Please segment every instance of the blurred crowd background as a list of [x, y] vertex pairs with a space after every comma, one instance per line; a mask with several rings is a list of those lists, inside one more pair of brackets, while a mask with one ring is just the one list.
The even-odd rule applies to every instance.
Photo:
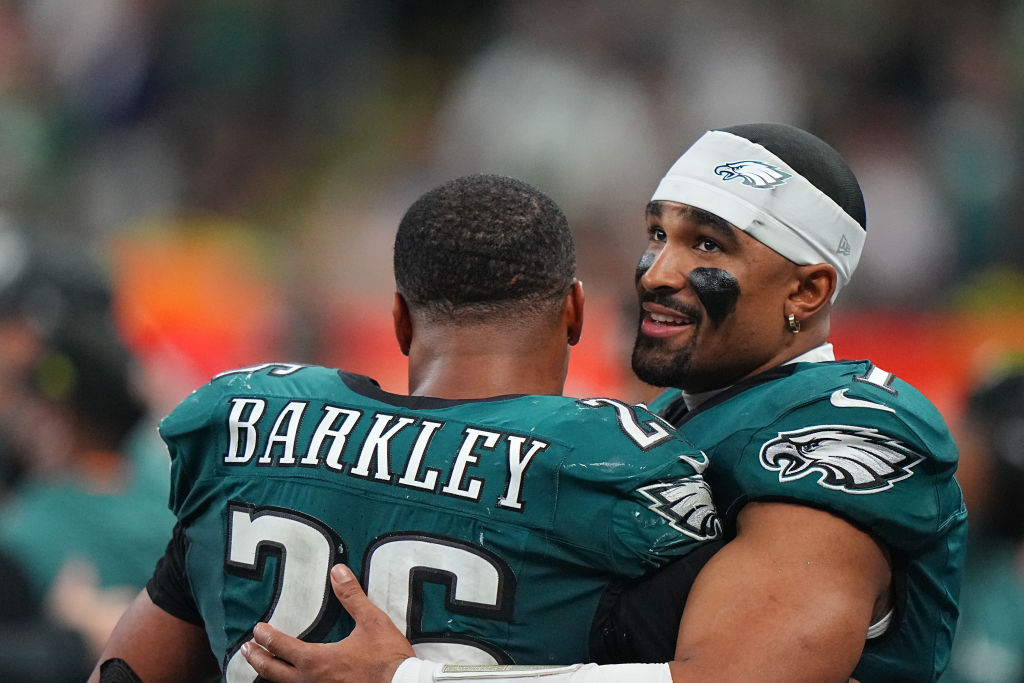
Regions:
[[642, 399], [649, 391], [630, 378], [627, 361], [636, 319], [631, 280], [644, 239], [643, 208], [664, 170], [706, 128], [756, 121], [782, 121], [810, 129], [844, 153], [862, 182], [868, 209], [868, 240], [858, 273], [839, 299], [833, 337], [839, 357], [868, 357], [920, 387], [942, 409], [963, 447], [962, 479], [972, 515], [972, 570], [964, 592], [965, 623], [947, 681], [1024, 681], [1024, 391], [1013, 388], [1024, 365], [1024, 195], [1017, 186], [1024, 170], [1024, 6], [1021, 0], [776, 0], [160, 0], [0, 0], [0, 564], [8, 607], [0, 616], [0, 679], [75, 681], [129, 596], [144, 583], [173, 523], [166, 509], [166, 458], [155, 435], [155, 422], [211, 373], [271, 360], [323, 363], [369, 374], [391, 391], [404, 391], [404, 364], [390, 333], [391, 243], [400, 216], [414, 197], [443, 180], [475, 171], [520, 176], [548, 192], [566, 211], [577, 235], [588, 300], [587, 330], [574, 358], [568, 393]]

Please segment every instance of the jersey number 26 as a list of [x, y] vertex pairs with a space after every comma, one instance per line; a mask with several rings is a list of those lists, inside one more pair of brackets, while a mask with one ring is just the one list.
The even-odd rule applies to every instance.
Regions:
[[[471, 664], [510, 663], [510, 659], [501, 649], [475, 638], [444, 633], [425, 633], [422, 628], [422, 603], [419, 589], [425, 581], [448, 584], [448, 611], [498, 619], [509, 619], [516, 581], [509, 567], [496, 555], [480, 547], [457, 540], [416, 532], [400, 532], [380, 536], [367, 547], [364, 557], [364, 583], [369, 598], [388, 614], [397, 627], [406, 634], [420, 658]], [[321, 624], [334, 597], [329, 581], [329, 569], [344, 557], [344, 543], [338, 534], [320, 521], [293, 510], [228, 503], [228, 542], [225, 561], [228, 572], [254, 580], [265, 580], [265, 558], [271, 551], [279, 554], [272, 601], [261, 620], [286, 633], [302, 638]], [[241, 644], [251, 639], [251, 629], [232, 649], [227, 658], [224, 676], [229, 683], [252, 683], [258, 676], [239, 651]]]

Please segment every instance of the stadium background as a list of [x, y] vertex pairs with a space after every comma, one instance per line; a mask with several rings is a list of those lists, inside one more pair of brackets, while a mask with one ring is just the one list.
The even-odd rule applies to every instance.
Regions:
[[385, 1], [241, 0], [35, 0], [0, 3], [0, 194], [4, 220], [30, 230], [55, 233], [104, 259], [116, 281], [122, 324], [134, 347], [166, 383], [159, 392], [171, 404], [213, 371], [273, 358], [321, 362], [362, 371], [401, 392], [403, 365], [389, 332], [391, 235], [404, 207], [423, 190], [452, 175], [490, 170], [519, 176], [547, 190], [568, 212], [581, 246], [581, 275], [591, 299], [588, 324], [569, 379], [571, 392], [642, 396], [623, 368], [635, 320], [629, 284], [642, 239], [642, 209], [661, 173], [704, 127], [759, 120], [790, 122], [821, 134], [849, 158], [865, 187], [870, 235], [858, 277], [841, 298], [833, 336], [840, 356], [871, 358], [919, 386], [954, 418], [966, 388], [1002, 352], [1024, 343], [1024, 234], [1018, 227], [1024, 47], [1024, 2], [790, 0], [775, 3], [648, 0]]
[[1024, 350], [1024, 234], [1019, 225], [1024, 134], [1024, 2], [1009, 0], [731, 0], [324, 0], [1, 0], [0, 5], [0, 224], [64, 240], [103, 263], [115, 286], [119, 324], [143, 365], [155, 413], [162, 414], [214, 372], [270, 360], [317, 362], [369, 374], [393, 391], [404, 391], [404, 362], [391, 335], [391, 239], [403, 210], [420, 192], [452, 176], [481, 171], [516, 175], [544, 189], [565, 208], [578, 238], [588, 301], [586, 330], [572, 362], [567, 393], [643, 399], [649, 392], [630, 378], [627, 361], [636, 319], [631, 284], [644, 237], [642, 210], [662, 172], [704, 128], [754, 121], [785, 121], [814, 131], [844, 153], [863, 183], [870, 234], [858, 274], [840, 298], [832, 332], [838, 357], [868, 357], [924, 390], [957, 429], [968, 391], [1005, 359]]
[[1015, 220], [1021, 208], [1021, 108], [1024, 91], [1024, 3], [794, 0], [775, 3], [648, 0], [385, 1], [241, 0], [37, 0], [0, 3], [0, 198], [5, 220], [28, 229], [52, 231], [104, 259], [116, 281], [124, 328], [137, 351], [174, 384], [160, 390], [170, 404], [212, 372], [269, 358], [318, 361], [376, 375], [387, 389], [403, 390], [402, 363], [389, 334], [389, 243], [400, 213], [422, 190], [447, 177], [480, 170], [515, 174], [544, 188], [565, 208], [581, 242], [581, 275], [591, 297], [589, 325], [572, 367], [570, 391], [639, 396], [623, 361], [633, 333], [632, 271], [642, 243], [641, 211], [660, 174], [705, 127], [752, 121], [784, 121], [809, 128], [840, 148], [863, 181], [870, 236], [857, 278], [840, 300], [834, 338], [841, 356], [868, 356], [921, 387], [953, 418], [969, 385], [1001, 351], [1024, 342], [1024, 237]]

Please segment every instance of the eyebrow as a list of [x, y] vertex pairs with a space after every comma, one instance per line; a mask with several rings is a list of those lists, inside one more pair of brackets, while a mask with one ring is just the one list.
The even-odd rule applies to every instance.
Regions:
[[662, 213], [663, 204], [659, 201], [651, 201], [646, 205], [645, 210], [645, 216], [649, 216], [660, 217]]
[[[734, 232], [737, 228], [724, 219], [710, 212], [688, 205], [684, 204], [676, 208], [677, 213], [682, 217], [693, 221], [711, 229], [723, 237], [732, 241], [737, 240]], [[647, 204], [645, 211], [645, 216], [661, 217], [666, 206], [660, 201], [652, 201]]]

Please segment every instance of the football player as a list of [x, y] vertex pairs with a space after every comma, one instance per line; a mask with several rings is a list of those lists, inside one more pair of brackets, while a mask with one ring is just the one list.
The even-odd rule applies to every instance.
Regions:
[[[171, 454], [171, 507], [178, 519], [173, 537], [149, 584], [119, 623], [93, 673], [92, 680], [180, 681], [220, 675], [229, 682], [257, 680], [241, 649], [260, 620], [307, 640], [338, 640], [354, 626], [332, 596], [327, 573], [338, 561], [356, 567], [370, 594], [405, 631], [421, 656], [479, 664], [576, 661], [588, 657], [592, 626], [636, 580], [680, 557], [699, 565], [714, 549], [720, 527], [702, 476], [707, 458], [647, 409], [606, 398], [576, 399], [561, 396], [570, 348], [580, 337], [585, 296], [575, 273], [575, 247], [565, 216], [549, 198], [521, 181], [499, 176], [470, 176], [444, 184], [415, 201], [402, 220], [394, 243], [394, 325], [400, 348], [409, 358], [409, 395], [389, 394], [367, 377], [322, 367], [274, 363], [223, 373], [185, 399], [160, 425]], [[696, 573], [672, 562], [672, 583], [685, 583]]]
[[[548, 671], [545, 683], [613, 681], [846, 681], [934, 681], [946, 667], [955, 626], [966, 536], [966, 510], [955, 477], [957, 449], [938, 411], [916, 389], [868, 361], [837, 361], [828, 340], [831, 306], [856, 267], [866, 235], [865, 207], [857, 179], [839, 154], [816, 136], [783, 124], [748, 124], [707, 132], [682, 155], [663, 178], [646, 209], [647, 246], [635, 274], [641, 317], [632, 361], [635, 374], [652, 385], [674, 387], [651, 404], [709, 455], [708, 475], [728, 543], [702, 568], [685, 605], [658, 591], [637, 591], [620, 605], [593, 654], [597, 660], [667, 662], [659, 672], [640, 678], [619, 667], [588, 666]], [[253, 647], [250, 657], [279, 683], [298, 681], [311, 662], [346, 661], [350, 673], [323, 680], [372, 681], [412, 682], [454, 678], [445, 666], [411, 657], [395, 643], [396, 632], [386, 621], [365, 619], [348, 645], [310, 648], [261, 624], [256, 640], [274, 653], [303, 665], [294, 670]], [[532, 681], [538, 671], [461, 671], [459, 680]], [[342, 581], [338, 588], [351, 611], [373, 615], [354, 581]], [[369, 641], [390, 657], [361, 655]], [[379, 671], [354, 667], [361, 656]]]

